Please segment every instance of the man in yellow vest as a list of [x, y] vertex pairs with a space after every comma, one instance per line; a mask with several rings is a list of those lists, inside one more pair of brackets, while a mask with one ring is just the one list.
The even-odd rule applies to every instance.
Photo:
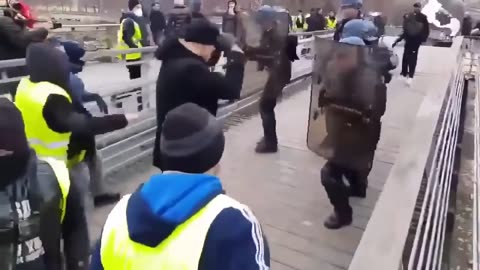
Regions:
[[[27, 50], [26, 65], [30, 76], [21, 80], [16, 93], [15, 103], [21, 112], [25, 125], [25, 130], [29, 144], [40, 158], [51, 158], [61, 161], [67, 169], [68, 150], [72, 132], [89, 136], [106, 133], [119, 127], [125, 127], [128, 123], [126, 115], [108, 115], [101, 117], [90, 117], [76, 111], [69, 89], [71, 67], [67, 57], [63, 52], [46, 43], [38, 43], [29, 46]], [[71, 181], [76, 185], [81, 185], [80, 181]]]
[[104, 226], [101, 237], [92, 255], [91, 270], [140, 270], [160, 269], [183, 270], [210, 270], [214, 269], [231, 270], [265, 270], [270, 268], [270, 257], [268, 245], [262, 233], [262, 229], [252, 211], [246, 206], [224, 194], [222, 184], [217, 176], [219, 172], [219, 163], [223, 154], [225, 141], [222, 126], [208, 111], [192, 103], [186, 103], [172, 110], [167, 114], [163, 125], [161, 137], [162, 166], [167, 170], [160, 174], [154, 175], [131, 195], [127, 195], [117, 204], [109, 215]]
[[[56, 159], [44, 157], [37, 158], [36, 153], [29, 148], [22, 115], [12, 102], [4, 98], [0, 98], [0, 238], [0, 269], [11, 269], [24, 270], [28, 269], [43, 270], [75, 270], [88, 269], [89, 245], [87, 231], [87, 225], [80, 198], [79, 193], [70, 182], [68, 172], [63, 162]], [[61, 244], [62, 237], [67, 268], [62, 268], [63, 262]]]
[[[117, 37], [118, 47], [119, 50], [125, 50], [145, 47], [149, 45], [149, 40], [146, 20], [143, 15], [143, 10], [139, 0], [128, 0], [128, 6], [130, 11], [122, 15], [123, 17], [121, 21]], [[129, 73], [129, 77], [131, 80], [141, 78], [141, 64], [131, 64], [129, 63], [141, 60], [143, 54], [139, 52], [134, 53], [128, 53], [124, 55], [120, 55], [120, 58], [126, 60]], [[137, 95], [138, 105], [138, 111], [143, 110], [141, 89], [136, 88], [122, 96], [118, 96], [112, 97], [117, 104], [117, 107], [122, 107], [121, 102], [117, 102], [122, 98], [128, 97], [135, 93]]]
[[335, 30], [337, 25], [337, 21], [335, 13], [336, 12], [330, 11], [328, 16], [326, 20], [327, 28], [329, 30]]

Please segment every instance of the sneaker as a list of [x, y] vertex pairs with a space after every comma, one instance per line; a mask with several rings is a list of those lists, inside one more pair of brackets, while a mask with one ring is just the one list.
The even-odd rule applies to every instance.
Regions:
[[352, 221], [352, 214], [351, 212], [347, 214], [343, 215], [341, 215], [335, 212], [334, 212], [325, 220], [324, 225], [324, 227], [328, 229], [333, 230], [339, 229], [343, 227], [351, 225]]
[[407, 86], [409, 86], [409, 88], [412, 84], [413, 79], [411, 78], [407, 78], [406, 81]]

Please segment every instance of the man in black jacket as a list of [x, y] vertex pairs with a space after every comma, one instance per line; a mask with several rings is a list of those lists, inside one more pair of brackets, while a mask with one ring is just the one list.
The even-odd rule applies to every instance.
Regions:
[[[0, 10], [0, 61], [5, 60], [25, 58], [27, 46], [34, 42], [41, 42], [45, 40], [48, 34], [48, 30], [44, 28], [40, 28], [30, 31], [24, 27], [23, 22], [17, 21], [15, 19], [15, 11], [12, 9], [7, 9], [3, 10]], [[8, 78], [20, 77], [27, 75], [26, 72], [25, 67], [12, 67], [4, 70], [0, 70], [1, 73], [5, 71]], [[14, 82], [4, 83], [0, 84], [0, 95], [10, 94], [13, 98], [15, 91], [18, 85], [18, 81]]]
[[430, 32], [428, 19], [421, 11], [421, 3], [415, 3], [413, 12], [404, 15], [403, 32], [393, 44], [394, 47], [400, 40], [405, 40], [404, 51], [402, 61], [402, 69], [401, 74], [406, 80], [407, 85], [410, 85], [414, 76], [417, 63], [419, 49], [422, 43], [426, 42]]
[[159, 45], [161, 40], [163, 36], [166, 25], [166, 21], [165, 17], [160, 8], [160, 3], [156, 2], [152, 5], [152, 9], [150, 13], [150, 26], [153, 38], [154, 43], [158, 45]]
[[[87, 224], [80, 194], [74, 185], [70, 184], [68, 177], [68, 170], [63, 172], [55, 160], [43, 159], [38, 159], [34, 151], [29, 149], [21, 113], [14, 104], [4, 98], [0, 98], [0, 170], [2, 174], [0, 178], [0, 239], [0, 269], [34, 270], [88, 270], [89, 246]], [[63, 267], [61, 243], [62, 236], [67, 269]], [[62, 209], [63, 215], [59, 210], [59, 205], [66, 205]]]
[[174, 7], [170, 12], [167, 17], [167, 23], [165, 32], [168, 37], [176, 37], [183, 38], [185, 34], [185, 29], [186, 25], [190, 24], [192, 20], [192, 11], [185, 5], [183, 0], [174, 0]]
[[[185, 38], [168, 38], [155, 54], [162, 63], [157, 83], [156, 93], [157, 105], [157, 134], [154, 149], [154, 165], [162, 170], [160, 159], [160, 140], [161, 128], [166, 114], [172, 109], [189, 102], [194, 103], [206, 109], [214, 116], [217, 112], [219, 99], [231, 100], [238, 99], [240, 95], [235, 76], [236, 72], [227, 72], [225, 77], [221, 73], [210, 72], [208, 63], [213, 53], [218, 46], [219, 30], [206, 19], [197, 19], [186, 27]], [[241, 61], [230, 63], [232, 71], [243, 72], [244, 66]], [[231, 54], [236, 53], [241, 56], [243, 53], [235, 44]], [[241, 59], [241, 57], [232, 57], [232, 59]]]

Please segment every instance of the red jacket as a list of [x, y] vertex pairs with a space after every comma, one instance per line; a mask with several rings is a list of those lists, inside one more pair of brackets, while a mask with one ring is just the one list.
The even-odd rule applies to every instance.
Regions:
[[34, 25], [36, 21], [36, 18], [32, 15], [31, 10], [29, 5], [20, 0], [19, 2], [20, 8], [20, 10], [19, 11], [22, 16], [26, 18], [27, 22], [26, 21], [26, 26], [29, 28], [33, 28]]

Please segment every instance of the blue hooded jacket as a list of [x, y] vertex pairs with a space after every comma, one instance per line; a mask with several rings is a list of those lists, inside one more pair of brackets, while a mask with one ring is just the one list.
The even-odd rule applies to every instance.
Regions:
[[[131, 196], [127, 205], [126, 215], [130, 239], [135, 242], [154, 248], [168, 238], [175, 228], [183, 223], [218, 195], [223, 193], [222, 185], [217, 177], [204, 174], [167, 173], [152, 176], [149, 181], [138, 188]], [[270, 263], [270, 257], [268, 245], [261, 232], [261, 228], [255, 217], [250, 215], [245, 211], [234, 208], [228, 208], [219, 213], [211, 225], [206, 237], [198, 268], [200, 270], [220, 269], [225, 270], [258, 270], [269, 269]], [[101, 237], [92, 255], [91, 270], [103, 270], [100, 255]]]

